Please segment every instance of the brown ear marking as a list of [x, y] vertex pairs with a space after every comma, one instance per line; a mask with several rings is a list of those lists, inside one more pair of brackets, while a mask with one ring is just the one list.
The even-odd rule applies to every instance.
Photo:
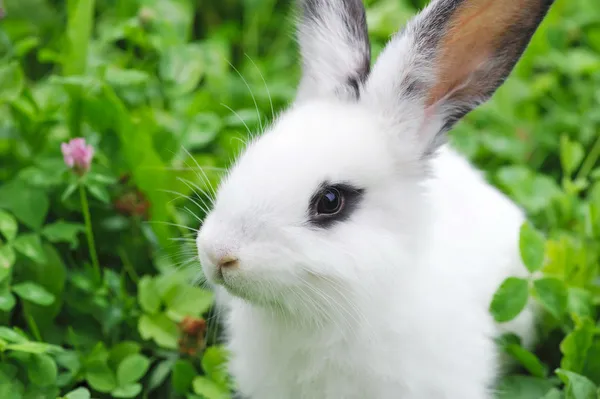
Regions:
[[449, 19], [444, 23], [444, 32], [440, 35], [435, 52], [436, 84], [429, 90], [426, 105], [430, 106], [447, 96], [459, 102], [467, 102], [474, 99], [488, 99], [510, 73], [530, 42], [531, 38], [552, 4], [554, 0], [459, 0], [450, 6], [445, 2], [446, 10], [450, 11]]

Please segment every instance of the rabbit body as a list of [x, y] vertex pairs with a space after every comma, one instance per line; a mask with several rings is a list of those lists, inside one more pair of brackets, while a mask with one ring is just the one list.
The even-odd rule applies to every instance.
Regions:
[[[382, 275], [380, 281], [349, 310], [353, 315], [319, 325], [303, 320], [290, 320], [271, 310], [254, 306], [234, 297], [227, 298], [230, 310], [227, 321], [231, 358], [230, 369], [243, 394], [250, 398], [321, 398], [478, 399], [491, 398], [491, 390], [498, 371], [498, 359], [492, 339], [502, 331], [511, 331], [520, 335], [525, 342], [532, 342], [533, 313], [528, 309], [501, 330], [489, 316], [488, 307], [494, 291], [506, 276], [525, 274], [517, 252], [518, 233], [523, 217], [519, 209], [500, 193], [484, 181], [478, 172], [450, 148], [444, 148], [435, 160], [431, 178], [426, 183], [423, 200], [430, 207], [432, 226], [423, 251], [407, 264], [392, 264], [391, 269], [412, 269], [408, 276]], [[387, 270], [394, 261], [392, 252], [379, 260], [387, 265], [365, 265], [365, 269]]]
[[371, 70], [365, 13], [361, 0], [299, 0], [304, 13], [298, 30], [304, 70], [295, 103], [244, 150], [218, 188], [214, 207], [204, 220], [197, 238], [198, 255], [206, 278], [216, 287], [218, 300], [225, 314], [230, 371], [242, 395], [251, 399], [338, 399], [342, 398], [405, 399], [489, 399], [493, 394], [502, 364], [494, 339], [506, 331], [519, 335], [527, 347], [534, 341], [534, 312], [528, 307], [513, 321], [497, 325], [488, 311], [492, 297], [505, 278], [527, 274], [520, 260], [518, 244], [523, 212], [444, 142], [447, 131], [468, 112], [489, 98], [511, 71], [550, 6], [551, 0], [508, 2], [480, 0], [434, 0], [391, 40]]

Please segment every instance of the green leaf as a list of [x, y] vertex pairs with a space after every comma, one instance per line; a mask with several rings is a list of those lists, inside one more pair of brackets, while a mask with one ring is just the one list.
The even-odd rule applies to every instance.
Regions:
[[23, 399], [23, 395], [24, 387], [22, 382], [18, 380], [12, 379], [6, 379], [3, 382], [0, 378], [0, 396], [4, 399]]
[[522, 204], [528, 210], [532, 212], [539, 212], [548, 207], [554, 199], [561, 195], [561, 191], [558, 184], [553, 179], [548, 176], [532, 173], [530, 177], [521, 185], [517, 186], [513, 186], [513, 194], [518, 203]]
[[103, 185], [110, 185], [115, 184], [119, 181], [116, 178], [102, 174], [93, 172], [89, 172], [87, 176], [88, 181], [93, 181], [99, 183]]
[[8, 312], [13, 309], [16, 304], [16, 300], [13, 294], [7, 289], [0, 289], [0, 311]]
[[159, 67], [159, 71], [161, 78], [169, 83], [172, 88], [169, 92], [170, 96], [175, 97], [184, 95], [191, 92], [195, 89], [203, 75], [204, 70], [203, 66], [204, 58], [204, 53], [199, 45], [194, 43], [168, 48], [161, 59]]
[[[106, 103], [111, 109], [111, 113], [118, 122], [116, 129], [119, 135], [120, 145], [128, 166], [131, 170], [134, 182], [145, 195], [152, 205], [151, 220], [164, 222], [169, 219], [173, 208], [168, 195], [160, 190], [169, 186], [172, 176], [167, 173], [167, 167], [155, 149], [152, 136], [143, 132], [146, 125], [134, 124], [127, 108], [114, 91], [105, 86]], [[171, 229], [166, 224], [156, 223], [151, 227], [160, 243], [165, 249], [170, 246]]]
[[18, 179], [33, 187], [37, 187], [45, 190], [49, 190], [63, 183], [64, 178], [63, 176], [64, 172], [67, 168], [62, 159], [55, 159], [53, 160], [46, 160], [38, 162], [38, 165], [34, 166], [30, 166], [20, 170], [17, 176]]
[[12, 241], [16, 237], [18, 229], [18, 225], [16, 219], [9, 213], [0, 209], [0, 231], [8, 241]]
[[13, 249], [10, 245], [3, 245], [0, 249], [0, 281], [4, 280], [10, 273], [11, 268], [14, 264], [16, 260], [16, 255]]
[[545, 378], [548, 372], [547, 367], [539, 360], [537, 356], [519, 345], [515, 344], [510, 344], [506, 346], [505, 350], [512, 356], [535, 377], [541, 378]]
[[60, 390], [55, 385], [45, 386], [44, 387], [35, 385], [30, 383], [26, 388], [24, 395], [24, 399], [52, 398], [56, 398], [60, 394]]
[[152, 339], [160, 346], [167, 349], [176, 349], [179, 336], [179, 331], [176, 324], [172, 321], [164, 314], [149, 315], [146, 314], [141, 316], [138, 323], [138, 330], [143, 339]]
[[49, 203], [47, 195], [44, 191], [38, 188], [34, 188], [19, 180], [15, 180], [7, 184], [0, 186], [0, 208], [8, 210], [19, 220], [29, 227], [36, 230], [40, 228], [47, 214], [49, 207]]
[[35, 283], [31, 282], [25, 282], [13, 286], [12, 288], [15, 293], [20, 297], [33, 303], [43, 306], [48, 306], [52, 304], [55, 300], [55, 296], [49, 292], [43, 287]]
[[70, 392], [65, 395], [65, 399], [90, 399], [91, 395], [88, 389], [81, 387]]
[[8, 63], [0, 65], [0, 104], [3, 102], [9, 102], [17, 100], [23, 90], [24, 84], [24, 75], [18, 61], [12, 61]]
[[595, 384], [600, 385], [600, 340], [596, 339], [586, 353], [586, 357], [585, 364], [582, 370], [581, 374], [592, 380]]
[[201, 362], [203, 370], [208, 377], [222, 386], [229, 386], [229, 375], [227, 370], [228, 352], [224, 346], [216, 346], [214, 345], [209, 347], [204, 351]]
[[53, 75], [49, 77], [48, 81], [50, 84], [63, 86], [66, 91], [74, 98], [78, 98], [76, 94], [78, 91], [83, 89], [91, 91], [93, 90], [97, 90], [101, 83], [98, 77], [91, 75], [69, 76], [63, 76]]
[[24, 343], [19, 343], [7, 345], [5, 349], [20, 352], [31, 353], [35, 354], [50, 353], [54, 352], [55, 353], [64, 350], [58, 346], [40, 342], [22, 342]]
[[[169, 186], [172, 176], [167, 172], [167, 167], [155, 149], [152, 136], [143, 131], [153, 126], [144, 119], [135, 124], [131, 118], [129, 110], [114, 91], [108, 87], [105, 87], [106, 107], [110, 107], [111, 114], [118, 124], [115, 128], [119, 135], [120, 147], [127, 164], [132, 173], [133, 179], [138, 188], [143, 192], [152, 205], [152, 211], [150, 215], [152, 221], [161, 221], [170, 220], [173, 209], [169, 196], [161, 190]], [[165, 248], [172, 247], [169, 242], [172, 235], [171, 228], [167, 225], [155, 222], [152, 229], [161, 245]]]
[[138, 383], [133, 383], [135, 384], [131, 384], [117, 388], [111, 392], [112, 396], [116, 398], [132, 398], [137, 396], [142, 390], [142, 385]]
[[22, 399], [23, 395], [23, 385], [16, 376], [17, 376], [18, 371], [17, 367], [7, 362], [2, 362], [0, 365], [0, 398], [5, 399]]
[[171, 372], [174, 364], [173, 360], [164, 360], [157, 365], [150, 374], [149, 378], [148, 387], [148, 391], [152, 391], [162, 385]]
[[106, 69], [104, 77], [109, 84], [113, 86], [126, 87], [139, 86], [147, 84], [150, 78], [149, 74], [145, 72], [140, 70], [130, 69], [125, 69], [117, 67], [113, 65], [108, 65]]
[[[45, 256], [47, 260], [44, 264], [31, 264], [27, 266], [27, 272], [23, 274], [23, 279], [32, 282], [36, 283], [44, 288], [55, 297], [54, 303], [49, 306], [41, 306], [31, 302], [23, 302], [23, 308], [26, 313], [35, 319], [36, 323], [40, 329], [51, 329], [54, 325], [54, 319], [60, 312], [63, 303], [63, 298], [67, 271], [66, 267], [62, 262], [61, 256], [52, 245], [45, 243], [43, 247]], [[24, 267], [26, 262], [23, 262]]]
[[535, 280], [533, 284], [535, 293], [538, 300], [556, 319], [560, 320], [567, 308], [567, 290], [566, 285], [562, 281], [555, 278], [548, 277]]
[[597, 399], [597, 388], [594, 383], [582, 375], [570, 371], [559, 369], [555, 372], [566, 385], [566, 395], [565, 399]]
[[98, 184], [88, 183], [86, 186], [91, 195], [102, 202], [108, 204], [110, 203], [110, 196], [108, 192], [104, 186]]
[[213, 141], [222, 128], [222, 120], [217, 114], [211, 113], [199, 113], [192, 119], [187, 127], [184, 140], [184, 147], [189, 151], [199, 148], [202, 148]]
[[140, 279], [138, 287], [138, 301], [143, 310], [148, 313], [153, 314], [157, 313], [159, 311], [161, 303], [161, 299], [157, 292], [155, 281], [151, 276], [145, 276]]
[[37, 263], [42, 263], [46, 262], [46, 258], [40, 237], [37, 234], [31, 233], [22, 235], [16, 238], [13, 243], [15, 249], [19, 252]]
[[154, 278], [157, 291], [158, 294], [166, 304], [172, 303], [174, 298], [181, 295], [182, 290], [189, 285], [187, 278], [182, 271], [170, 271], [167, 273], [159, 275]]
[[506, 377], [502, 380], [497, 389], [498, 394], [497, 399], [528, 399], [539, 398], [546, 394], [549, 390], [553, 388], [553, 384], [549, 380], [526, 376], [515, 375]]
[[109, 357], [109, 364], [112, 368], [116, 369], [121, 362], [126, 358], [131, 355], [140, 353], [141, 349], [141, 345], [139, 343], [132, 341], [122, 341], [116, 345], [110, 350]]
[[12, 379], [16, 377], [19, 371], [18, 367], [14, 365], [7, 362], [3, 362], [0, 366], [0, 381], [1, 381], [5, 378]]
[[569, 287], [568, 289], [567, 306], [568, 312], [572, 313], [578, 316], [583, 318], [587, 317], [595, 319], [595, 311], [592, 294], [584, 289], [576, 287]]
[[552, 388], [548, 393], [541, 398], [542, 399], [563, 399], [563, 397], [561, 393], [558, 389], [554, 388]]
[[196, 376], [192, 382], [194, 393], [195, 393], [209, 399], [229, 399], [231, 396], [229, 392], [225, 389], [221, 387], [214, 382], [205, 377], [201, 376]]
[[80, 358], [80, 354], [75, 351], [66, 350], [56, 355], [55, 359], [61, 371], [59, 374], [56, 382], [58, 386], [63, 387], [67, 386], [76, 380], [80, 374], [82, 367], [82, 359]]
[[225, 118], [225, 122], [228, 126], [241, 128], [244, 127], [245, 129], [245, 125], [251, 126], [252, 125], [257, 125], [259, 121], [259, 116], [255, 109], [249, 108], [244, 109], [239, 109], [233, 110], [236, 112]]
[[132, 354], [125, 358], [119, 365], [117, 371], [117, 377], [118, 385], [121, 386], [129, 385], [138, 381], [147, 371], [150, 365], [150, 362], [148, 358], [140, 354]]
[[27, 338], [15, 331], [7, 327], [4, 327], [0, 326], [0, 338], [9, 342], [14, 343], [21, 343], [26, 342], [29, 340]]
[[104, 363], [108, 364], [110, 354], [106, 347], [104, 343], [100, 341], [96, 343], [93, 347], [92, 351], [86, 356], [85, 363], [93, 363], [97, 362]]
[[169, 317], [179, 322], [186, 316], [192, 316], [199, 317], [207, 311], [212, 305], [214, 301], [214, 296], [212, 292], [186, 284], [179, 287], [177, 291], [170, 292], [168, 296], [165, 299], [168, 308], [167, 313]]
[[85, 377], [90, 385], [93, 389], [103, 393], [107, 393], [113, 391], [117, 386], [117, 382], [114, 374], [105, 361], [96, 360], [96, 361], [91, 362], [86, 366]]
[[63, 73], [65, 76], [76, 75], [84, 75], [87, 66], [88, 50], [90, 38], [94, 23], [94, 12], [95, 0], [68, 0], [67, 4], [68, 16], [66, 30], [66, 34], [67, 40], [63, 57]]
[[561, 368], [565, 370], [576, 372], [578, 373], [582, 371], [585, 364], [588, 352], [593, 342], [595, 331], [594, 323], [589, 319], [584, 319], [576, 323], [574, 330], [567, 335], [560, 344], [560, 349], [563, 356], [561, 363]]
[[76, 191], [78, 187], [76, 183], [73, 183], [69, 184], [61, 196], [61, 201], [64, 202]]
[[174, 390], [178, 393], [183, 395], [189, 392], [193, 382], [194, 378], [199, 374], [196, 370], [191, 362], [187, 360], [180, 359], [174, 364], [171, 379], [171, 383]]
[[30, 381], [40, 386], [48, 386], [54, 384], [58, 374], [56, 363], [50, 356], [43, 354], [31, 354], [30, 359], [27, 364], [27, 370]]
[[528, 298], [528, 281], [514, 277], [506, 278], [494, 295], [490, 307], [490, 311], [494, 318], [498, 322], [507, 322], [514, 319], [526, 306]]
[[72, 249], [77, 248], [78, 244], [77, 234], [85, 232], [85, 226], [81, 224], [59, 221], [43, 227], [42, 233], [50, 242], [65, 242], [69, 243]]
[[583, 147], [580, 143], [576, 142], [570, 140], [568, 136], [562, 135], [560, 139], [560, 159], [562, 167], [564, 172], [566, 176], [571, 176], [575, 170], [579, 167], [584, 157], [585, 153]]
[[532, 273], [542, 268], [544, 260], [545, 240], [542, 234], [533, 227], [529, 222], [525, 222], [521, 227], [519, 244], [521, 257], [528, 270]]

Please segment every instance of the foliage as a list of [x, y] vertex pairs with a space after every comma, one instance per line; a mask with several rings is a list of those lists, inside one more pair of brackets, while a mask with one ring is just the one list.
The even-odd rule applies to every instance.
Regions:
[[[5, 398], [228, 398], [233, 387], [223, 367], [227, 357], [213, 324], [212, 293], [192, 283], [200, 278], [193, 250], [193, 234], [210, 202], [208, 194], [249, 134], [262, 126], [292, 98], [299, 75], [288, 1], [200, 2], [189, 0], [4, 0], [8, 16], [0, 24], [0, 397]], [[485, 171], [487, 177], [522, 206], [530, 218], [520, 233], [520, 254], [531, 277], [506, 279], [489, 306], [492, 316], [501, 323], [515, 318], [529, 301], [541, 304], [540, 343], [533, 352], [521, 347], [518, 338], [507, 336], [499, 343], [518, 365], [500, 384], [499, 398], [595, 398], [600, 384], [600, 339], [598, 328], [600, 233], [600, 23], [597, 0], [558, 0], [511, 77], [489, 103], [467, 117], [451, 135], [454, 145]], [[413, 0], [368, 0], [368, 22], [376, 56], [387, 39], [425, 2]], [[91, 171], [80, 177], [65, 166], [59, 146], [75, 137], [84, 137], [96, 149]]]

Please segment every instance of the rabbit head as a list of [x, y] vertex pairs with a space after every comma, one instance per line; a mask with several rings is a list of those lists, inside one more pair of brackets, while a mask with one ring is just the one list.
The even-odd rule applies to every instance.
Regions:
[[196, 241], [203, 270], [209, 282], [221, 285], [231, 294], [253, 304], [295, 311], [327, 312], [327, 302], [351, 302], [355, 296], [379, 290], [385, 282], [409, 280], [427, 229], [428, 200], [423, 194], [423, 182], [428, 176], [428, 165], [453, 125], [471, 110], [488, 99], [510, 73], [551, 4], [552, 0], [434, 0], [391, 39], [372, 68], [364, 7], [360, 0], [301, 0], [298, 35], [303, 71], [295, 102], [275, 120], [269, 130], [249, 144], [219, 186], [214, 207], [202, 225]]

